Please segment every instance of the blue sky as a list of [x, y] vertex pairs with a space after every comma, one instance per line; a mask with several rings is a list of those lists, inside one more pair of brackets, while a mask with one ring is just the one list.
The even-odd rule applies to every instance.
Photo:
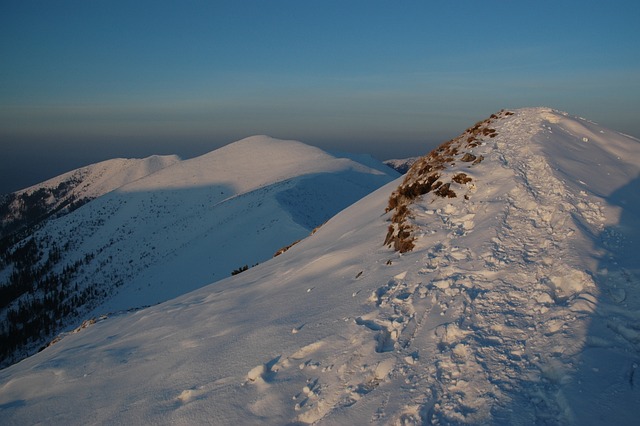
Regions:
[[635, 136], [640, 137], [640, 2], [631, 1], [449, 1], [218, 1], [0, 1], [0, 138], [4, 155], [0, 156], [0, 193], [17, 189], [76, 167], [107, 158], [169, 154], [191, 157], [255, 133], [298, 140], [330, 150], [368, 152], [381, 159], [422, 154], [497, 110], [527, 106], [551, 106]]

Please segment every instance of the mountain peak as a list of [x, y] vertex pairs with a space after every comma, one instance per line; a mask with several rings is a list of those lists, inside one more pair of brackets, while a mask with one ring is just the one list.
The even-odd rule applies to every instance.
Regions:
[[218, 150], [214, 151], [218, 153], [228, 151], [242, 153], [239, 155], [249, 154], [249, 152], [256, 152], [260, 153], [265, 152], [270, 152], [274, 154], [281, 154], [283, 150], [291, 149], [305, 151], [322, 151], [319, 149], [298, 141], [281, 139], [276, 138], [266, 135], [253, 135], [228, 144]]
[[[236, 142], [194, 159], [178, 161], [177, 157], [154, 156], [140, 160], [115, 159], [89, 166], [45, 183], [0, 206], [0, 214], [9, 209], [3, 230], [8, 232], [0, 241], [0, 367], [36, 350], [63, 328], [79, 326], [79, 317], [93, 311], [97, 314], [155, 304], [225, 277], [236, 270], [269, 259], [275, 251], [300, 239], [339, 211], [373, 190], [397, 177], [396, 173], [379, 163], [377, 168], [344, 158], [339, 158], [299, 142], [257, 136]], [[177, 277], [188, 264], [189, 276]], [[81, 194], [92, 194], [91, 198], [75, 198]], [[14, 232], [19, 225], [26, 225], [21, 232]], [[66, 210], [54, 208], [59, 205], [69, 206]]]
[[390, 197], [387, 211], [394, 211], [385, 243], [391, 245], [400, 253], [413, 250], [415, 237], [408, 222], [410, 214], [409, 207], [413, 202], [417, 198], [430, 193], [443, 198], [455, 198], [459, 195], [467, 201], [475, 188], [473, 173], [469, 170], [484, 160], [482, 146], [487, 144], [486, 140], [494, 138], [499, 134], [492, 126], [498, 121], [515, 114], [504, 110], [497, 114], [493, 114], [487, 119], [477, 123], [456, 138], [444, 143], [430, 153], [414, 162], [406, 174], [402, 184], [394, 191]]
[[7, 195], [0, 200], [0, 238], [23, 227], [33, 226], [50, 217], [68, 213], [94, 199], [135, 181], [143, 178], [180, 161], [179, 157], [175, 155], [155, 155], [145, 158], [119, 158], [107, 160], [76, 169], [16, 192]]
[[[640, 416], [638, 383], [640, 283], [637, 255], [640, 224], [640, 146], [637, 140], [546, 107], [497, 112], [416, 163], [410, 175], [387, 184], [329, 219], [318, 231], [278, 257], [239, 274], [170, 301], [136, 312], [108, 317], [68, 335], [36, 355], [0, 371], [0, 405], [7, 422], [31, 424], [44, 412], [59, 421], [136, 423], [188, 422], [205, 423], [214, 417], [219, 424], [580, 424], [635, 424]], [[381, 243], [391, 223], [391, 238], [399, 237], [413, 246], [402, 253]], [[193, 272], [187, 269], [173, 272], [176, 283]]]
[[[513, 176], [505, 175], [504, 182], [509, 183], [527, 177], [525, 171], [537, 166], [538, 178], [545, 172], [548, 182], [554, 182], [559, 178], [578, 185], [570, 189], [581, 191], [592, 191], [595, 195], [606, 196], [616, 185], [620, 185], [637, 172], [637, 168], [626, 160], [633, 156], [634, 145], [628, 142], [628, 137], [601, 128], [595, 124], [546, 107], [536, 107], [509, 111], [503, 110], [469, 128], [459, 136], [443, 144], [427, 155], [417, 160], [406, 174], [403, 181], [390, 196], [387, 210], [393, 213], [385, 243], [391, 245], [399, 252], [406, 252], [414, 248], [416, 240], [416, 226], [411, 222], [414, 215], [411, 207], [418, 198], [427, 197], [434, 203], [436, 198], [448, 199], [447, 204], [458, 205], [470, 204], [478, 191], [484, 196], [483, 186], [490, 184], [495, 185], [497, 179], [506, 169], [510, 169]], [[592, 172], [600, 166], [602, 161], [609, 163], [621, 162], [619, 166], [606, 171], [606, 176]], [[508, 184], [502, 191], [510, 189]], [[531, 184], [525, 180], [524, 185]]]
[[359, 163], [336, 157], [318, 148], [293, 140], [283, 140], [261, 135], [242, 139], [195, 158], [185, 160], [154, 175], [153, 179], [143, 180], [121, 188], [122, 191], [132, 192], [200, 187], [204, 187], [225, 181], [225, 176], [235, 176], [232, 186], [235, 193], [242, 193], [274, 181], [283, 181], [295, 176], [341, 170], [345, 167], [367, 173], [380, 173]]

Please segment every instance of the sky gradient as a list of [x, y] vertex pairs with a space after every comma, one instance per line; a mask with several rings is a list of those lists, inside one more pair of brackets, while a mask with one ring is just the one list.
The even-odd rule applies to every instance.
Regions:
[[615, 130], [640, 137], [640, 2], [631, 1], [540, 1], [536, 2], [478, 1], [435, 2], [419, 1], [134, 1], [0, 1], [0, 193], [16, 190], [80, 166], [110, 158], [176, 153], [186, 159], [256, 133], [297, 140], [329, 150], [365, 152], [382, 159], [421, 155], [501, 108], [548, 106], [590, 119]]

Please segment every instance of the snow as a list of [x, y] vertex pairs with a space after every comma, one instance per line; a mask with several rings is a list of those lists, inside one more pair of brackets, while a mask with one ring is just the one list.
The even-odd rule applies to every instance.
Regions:
[[393, 159], [385, 160], [383, 163], [390, 167], [403, 174], [407, 172], [410, 167], [420, 158], [418, 157], [410, 157], [412, 158], [400, 159]]
[[[153, 304], [172, 298], [212, 281], [228, 276], [231, 271], [245, 264], [250, 266], [268, 259], [280, 248], [308, 235], [311, 231], [343, 208], [395, 177], [392, 172], [385, 173], [344, 158], [337, 158], [317, 148], [294, 141], [285, 141], [263, 136], [255, 136], [231, 144], [203, 156], [187, 160], [154, 174], [150, 179], [139, 180], [123, 187], [103, 201], [110, 206], [117, 205], [124, 213], [114, 213], [112, 222], [102, 227], [101, 243], [114, 235], [114, 229], [126, 230], [125, 246], [121, 250], [130, 250], [124, 255], [132, 259], [148, 256], [150, 260], [142, 265], [134, 260], [135, 275], [128, 286], [136, 291], [122, 291], [95, 312], [114, 311]], [[155, 248], [140, 254], [141, 246]], [[139, 214], [132, 222], [130, 209]], [[184, 268], [189, 270], [189, 277], [184, 276]], [[120, 221], [120, 214], [130, 223]]]
[[[340, 158], [297, 141], [286, 141], [263, 136], [255, 136], [238, 141], [199, 157], [167, 164], [156, 157], [142, 161], [106, 162], [87, 168], [90, 172], [78, 187], [93, 189], [111, 187], [117, 175], [123, 184], [69, 214], [46, 222], [31, 236], [45, 252], [54, 244], [65, 248], [56, 267], [59, 274], [65, 266], [80, 262], [82, 266], [67, 287], [97, 295], [63, 320], [65, 329], [75, 328], [87, 315], [94, 316], [156, 304], [229, 276], [233, 271], [245, 266], [250, 267], [271, 258], [277, 250], [307, 236], [312, 230], [355, 201], [398, 176], [394, 171], [370, 159], [366, 162], [373, 167], [345, 158]], [[36, 341], [27, 350], [34, 351], [47, 342]], [[0, 274], [8, 277], [11, 271], [6, 267]], [[127, 169], [120, 167], [125, 163], [132, 165]], [[154, 173], [145, 173], [157, 165]]]
[[78, 198], [96, 198], [132, 182], [140, 179], [181, 161], [179, 157], [174, 155], [163, 156], [155, 155], [141, 159], [128, 159], [120, 158], [108, 160], [77, 169], [17, 192], [17, 194], [34, 192], [40, 188], [54, 188], [61, 183], [74, 178], [82, 181], [82, 185], [74, 189], [71, 194]]
[[349, 170], [383, 175], [388, 174], [345, 158], [338, 158], [318, 148], [307, 145], [297, 141], [276, 139], [268, 136], [260, 135], [246, 138], [228, 145], [204, 155], [177, 164], [173, 167], [165, 169], [154, 175], [152, 179], [134, 182], [120, 190], [126, 192], [151, 191], [199, 187], [215, 185], [220, 186], [228, 185], [235, 195], [277, 182], [285, 181], [296, 176]]
[[[491, 121], [495, 136], [480, 137], [477, 146], [467, 147], [441, 171], [443, 181], [464, 171], [473, 181], [451, 184], [455, 199], [428, 193], [411, 203], [409, 219], [416, 239], [414, 250], [401, 254], [383, 245], [392, 212], [385, 213], [389, 197], [404, 179], [397, 179], [337, 214], [316, 232], [280, 256], [239, 274], [153, 307], [101, 319], [18, 364], [0, 371], [0, 404], [4, 423], [217, 424], [636, 424], [640, 415], [640, 388], [636, 372], [640, 361], [640, 273], [637, 258], [640, 203], [637, 196], [640, 171], [640, 141], [548, 108], [528, 108]], [[484, 160], [475, 164], [458, 159], [467, 151]], [[188, 269], [174, 272], [167, 280], [179, 280], [191, 273]], [[252, 186], [249, 179], [229, 189], [239, 192]], [[161, 172], [189, 179], [187, 169]], [[150, 188], [140, 183], [129, 190]], [[280, 174], [288, 176], [286, 161]]]

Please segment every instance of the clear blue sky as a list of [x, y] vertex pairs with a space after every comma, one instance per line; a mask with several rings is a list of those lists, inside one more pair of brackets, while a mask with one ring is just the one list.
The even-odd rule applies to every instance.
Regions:
[[330, 150], [368, 152], [381, 159], [422, 154], [501, 108], [546, 105], [588, 118], [613, 129], [640, 137], [640, 2], [634, 1], [351, 1], [277, 0], [184, 1], [61, 1], [0, 0], [0, 193], [17, 189], [79, 166], [109, 158], [175, 153], [188, 158], [256, 133], [298, 140]]

